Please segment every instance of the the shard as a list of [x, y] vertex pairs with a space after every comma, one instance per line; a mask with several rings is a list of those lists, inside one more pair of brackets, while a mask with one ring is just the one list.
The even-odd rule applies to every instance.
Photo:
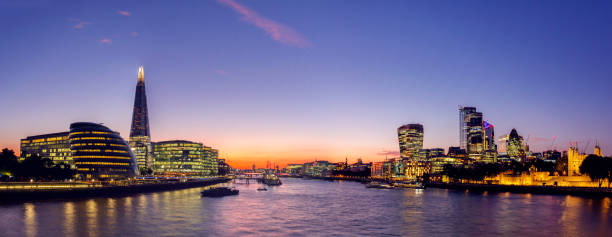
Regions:
[[151, 143], [146, 95], [145, 89], [144, 72], [143, 68], [141, 65], [138, 72], [138, 79], [136, 89], [133, 111], [132, 121], [129, 142], [137, 162], [138, 166], [141, 171], [145, 171], [152, 168]]

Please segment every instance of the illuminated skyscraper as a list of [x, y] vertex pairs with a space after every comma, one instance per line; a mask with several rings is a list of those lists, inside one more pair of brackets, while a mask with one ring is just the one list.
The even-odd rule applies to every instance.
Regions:
[[144, 71], [141, 65], [138, 72], [138, 79], [136, 89], [132, 121], [129, 142], [129, 144], [135, 156], [139, 169], [152, 169], [153, 161], [151, 154], [151, 150], [152, 152], [147, 104], [145, 89], [144, 75]]
[[484, 140], [483, 115], [481, 112], [477, 112], [475, 107], [459, 107], [460, 115], [460, 142], [461, 148], [466, 150], [466, 151], [470, 157], [478, 160], [481, 159], [483, 154], [485, 150], [484, 144]]
[[485, 137], [484, 144], [484, 153], [482, 158], [484, 162], [488, 162], [493, 163], [497, 162], [497, 146], [495, 143], [495, 139], [494, 128], [493, 124], [490, 123], [486, 121], [483, 122], [484, 128], [484, 139]]
[[518, 160], [522, 158], [525, 158], [524, 141], [522, 136], [519, 136], [517, 131], [513, 128], [510, 133], [507, 137], [506, 142], [506, 152], [509, 157], [513, 159]]
[[400, 150], [400, 154], [401, 158], [406, 159], [410, 158], [411, 159], [417, 159], [419, 152], [423, 147], [423, 136], [424, 132], [422, 124], [408, 124], [402, 126], [398, 128], [398, 137]]

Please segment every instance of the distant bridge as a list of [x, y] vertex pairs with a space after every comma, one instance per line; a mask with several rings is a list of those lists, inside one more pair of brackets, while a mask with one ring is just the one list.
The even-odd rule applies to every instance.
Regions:
[[261, 182], [259, 181], [263, 180], [264, 174], [262, 173], [258, 173], [252, 172], [254, 173], [248, 173], [236, 174], [233, 180], [234, 183], [236, 183], [236, 180], [240, 181], [244, 180], [248, 185], [250, 182], [250, 180], [254, 180], [258, 182]]

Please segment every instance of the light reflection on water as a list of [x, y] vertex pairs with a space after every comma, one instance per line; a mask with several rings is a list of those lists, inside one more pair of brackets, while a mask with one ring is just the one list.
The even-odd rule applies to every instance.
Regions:
[[201, 198], [199, 194], [200, 188], [138, 195], [120, 198], [75, 199], [66, 202], [52, 201], [0, 205], [0, 227], [7, 236], [223, 236], [263, 235], [268, 236], [325, 236], [334, 235], [449, 236], [493, 235], [566, 236], [600, 236], [612, 231], [610, 205], [610, 198], [591, 199], [578, 197], [522, 194], [466, 192], [440, 189], [412, 190], [385, 190], [367, 189], [362, 184], [351, 182], [331, 182], [314, 180], [284, 179], [284, 185], [277, 187], [269, 187], [267, 191], [256, 191], [260, 184], [236, 185], [240, 190], [240, 195], [221, 198]]

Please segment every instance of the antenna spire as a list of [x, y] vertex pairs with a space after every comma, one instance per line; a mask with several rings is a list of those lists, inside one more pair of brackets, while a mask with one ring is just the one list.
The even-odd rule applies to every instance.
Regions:
[[138, 73], [138, 82], [142, 82], [140, 81], [144, 82], [144, 70], [142, 64], [139, 68]]

